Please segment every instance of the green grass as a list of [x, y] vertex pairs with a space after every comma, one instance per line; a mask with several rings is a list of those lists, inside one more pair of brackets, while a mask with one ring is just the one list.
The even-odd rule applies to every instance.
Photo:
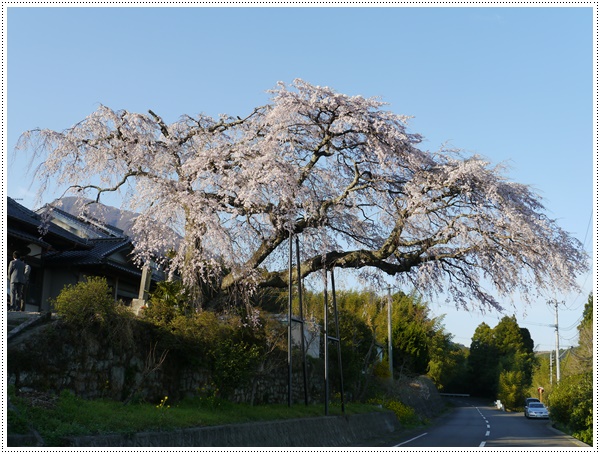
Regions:
[[[27, 421], [29, 425], [38, 431], [48, 446], [64, 446], [64, 437], [113, 433], [134, 433], [144, 431], [166, 431], [179, 428], [209, 426], [249, 422], [324, 416], [324, 405], [271, 405], [253, 406], [233, 403], [213, 398], [200, 398], [186, 399], [171, 406], [168, 399], [157, 405], [145, 403], [132, 403], [124, 406], [121, 402], [106, 400], [86, 400], [79, 398], [68, 392], [63, 392], [52, 408], [31, 407], [24, 400], [14, 394], [14, 390], [9, 389], [9, 396], [19, 413], [11, 418]], [[365, 413], [382, 410], [376, 406], [363, 404], [346, 404], [346, 414]], [[329, 407], [329, 415], [342, 415], [340, 406], [332, 403]]]

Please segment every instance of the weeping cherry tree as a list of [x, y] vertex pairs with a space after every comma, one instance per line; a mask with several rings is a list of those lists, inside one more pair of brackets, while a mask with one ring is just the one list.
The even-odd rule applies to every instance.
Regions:
[[396, 277], [402, 285], [412, 285], [425, 295], [444, 294], [459, 307], [501, 308], [500, 299], [518, 293], [525, 301], [546, 293], [576, 289], [576, 277], [588, 267], [582, 245], [547, 216], [540, 197], [527, 186], [508, 180], [503, 167], [455, 150], [422, 151], [419, 147], [422, 137], [407, 130], [408, 117], [385, 110], [386, 104], [377, 99], [342, 94], [296, 79], [290, 86], [280, 83], [269, 92], [270, 102], [242, 116], [184, 116], [169, 125], [155, 112], [137, 113], [102, 106], [80, 122], [63, 131], [39, 129], [22, 134], [16, 152], [31, 152], [32, 160], [40, 163], [34, 174], [44, 192], [51, 182], [63, 192], [100, 200], [105, 193], [119, 192], [125, 209], [139, 213], [134, 226], [136, 259], [141, 263], [158, 259], [171, 272], [180, 276], [188, 287], [202, 290], [203, 299], [246, 294], [262, 287], [284, 288], [288, 285], [287, 240], [292, 233], [302, 238], [301, 277], [326, 269], [352, 269], [362, 278]]

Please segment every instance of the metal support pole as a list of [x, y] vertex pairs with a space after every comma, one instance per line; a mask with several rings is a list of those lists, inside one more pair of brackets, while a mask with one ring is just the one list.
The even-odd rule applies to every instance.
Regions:
[[292, 295], [293, 291], [292, 282], [292, 232], [290, 232], [289, 241], [289, 273], [288, 277], [289, 281], [288, 288], [288, 354], [288, 406], [291, 406], [292, 402]]
[[391, 287], [388, 287], [388, 302], [387, 300], [388, 306], [388, 353], [389, 365], [390, 377], [393, 381], [394, 376], [393, 371], [393, 358], [392, 335], [392, 306]]
[[332, 268], [331, 272], [332, 292], [332, 298], [334, 313], [334, 317], [336, 333], [336, 339], [338, 346], [338, 362], [340, 377], [340, 382], [341, 404], [342, 413], [345, 414], [344, 388], [343, 373], [342, 366], [341, 345], [341, 341], [339, 329], [339, 325], [337, 305], [336, 295], [335, 288], [334, 271]]
[[304, 330], [303, 303], [302, 282], [300, 266], [300, 250], [299, 239], [296, 235], [296, 249], [297, 271], [298, 284], [299, 306], [299, 312], [300, 320], [302, 321], [301, 326], [301, 338], [303, 361], [303, 373], [304, 393], [305, 405], [308, 405], [308, 386], [307, 371], [306, 348], [306, 344]]
[[298, 280], [299, 309], [300, 317], [296, 319], [293, 315], [293, 235], [290, 231], [289, 245], [288, 304], [288, 406], [292, 405], [292, 380], [293, 374], [292, 359], [293, 337], [293, 328], [292, 323], [298, 323], [300, 326], [302, 355], [303, 361], [304, 402], [308, 406], [308, 389], [307, 372], [306, 349], [306, 342], [304, 332], [303, 303], [302, 292], [302, 282], [300, 268], [299, 240], [297, 236], [295, 237], [296, 245], [297, 276]]
[[559, 341], [559, 335], [558, 312], [558, 303], [559, 302], [555, 301], [555, 318], [556, 340], [556, 372], [557, 384], [560, 380], [560, 372]]
[[328, 314], [327, 281], [327, 272], [326, 268], [323, 269], [324, 279], [324, 345], [324, 379], [325, 401], [325, 416], [329, 415], [329, 394], [328, 371]]

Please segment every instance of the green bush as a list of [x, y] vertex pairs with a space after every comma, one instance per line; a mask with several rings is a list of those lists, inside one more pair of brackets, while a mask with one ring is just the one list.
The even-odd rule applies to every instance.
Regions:
[[151, 293], [148, 305], [143, 312], [143, 318], [148, 321], [158, 326], [168, 326], [176, 317], [189, 313], [191, 309], [189, 301], [189, 293], [180, 281], [164, 281], [158, 283], [155, 291]]
[[383, 359], [385, 360], [377, 361], [375, 364], [373, 368], [373, 374], [375, 377], [382, 378], [390, 378], [391, 374], [389, 368], [389, 363], [387, 359]]
[[133, 345], [133, 331], [132, 327], [133, 313], [120, 302], [115, 302], [105, 278], [101, 277], [88, 277], [84, 280], [74, 285], [68, 285], [64, 288], [53, 302], [56, 312], [66, 324], [78, 331], [98, 330], [111, 344], [123, 348]]
[[[238, 315], [227, 313], [218, 314], [210, 310], [192, 311], [188, 303], [188, 295], [180, 283], [164, 282], [158, 284], [156, 291], [152, 294], [149, 305], [142, 315], [143, 320], [160, 328], [163, 333], [163, 345], [186, 362], [194, 364], [201, 364], [212, 372], [213, 385], [202, 392], [208, 397], [227, 397], [233, 390], [249, 381], [259, 364], [262, 355], [266, 350], [267, 334], [248, 327]], [[262, 322], [257, 326], [265, 326]]]
[[7, 411], [7, 428], [9, 433], [22, 434], [26, 434], [29, 432], [29, 428], [27, 424], [27, 420], [17, 411], [9, 407]]
[[214, 390], [215, 396], [226, 397], [237, 387], [249, 381], [259, 362], [261, 354], [264, 349], [264, 343], [255, 337], [247, 335], [238, 317], [230, 315], [219, 315], [210, 311], [203, 311], [186, 316], [182, 315], [176, 317], [170, 325], [170, 330], [181, 340], [180, 349], [191, 361], [202, 361], [204, 365], [209, 366], [213, 374]]
[[256, 345], [252, 345], [242, 341], [236, 342], [231, 339], [225, 339], [214, 347], [211, 352], [213, 356], [214, 365], [213, 372], [213, 380], [217, 387], [217, 395], [225, 397], [228, 397], [235, 388], [249, 381], [260, 359], [260, 348]]
[[62, 317], [65, 322], [76, 327], [85, 329], [97, 324], [102, 325], [118, 314], [115, 301], [110, 292], [106, 279], [99, 277], [87, 277], [85, 281], [80, 282], [74, 285], [68, 285], [64, 288], [53, 302], [54, 307], [58, 315]]
[[588, 444], [593, 445], [593, 373], [591, 371], [581, 374], [564, 377], [553, 389], [548, 399], [549, 405], [550, 415], [553, 421], [564, 427], [576, 437]]
[[368, 404], [373, 405], [377, 405], [394, 412], [399, 422], [405, 427], [414, 427], [421, 424], [421, 420], [413, 408], [397, 400], [385, 398], [373, 398], [368, 400]]
[[398, 401], [389, 401], [384, 404], [384, 407], [394, 412], [396, 415], [400, 423], [405, 426], [413, 426], [419, 424], [419, 419], [413, 408]]

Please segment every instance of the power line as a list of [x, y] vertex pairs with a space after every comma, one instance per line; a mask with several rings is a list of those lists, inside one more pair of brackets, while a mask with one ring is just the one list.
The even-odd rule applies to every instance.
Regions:
[[[583, 243], [584, 250], [587, 241], [592, 221], [593, 215], [593, 210], [591, 210], [590, 216], [587, 227]], [[580, 303], [577, 307], [573, 307], [581, 295], [584, 292], [580, 290], [575, 297], [573, 301], [569, 307], [566, 308], [569, 310], [575, 310], [580, 309], [581, 305]], [[581, 287], [583, 289], [587, 283], [588, 279], [591, 274], [591, 269], [587, 274], [585, 278], [584, 282]]]
[[[575, 297], [573, 301], [569, 307], [566, 307], [567, 310], [573, 311], [577, 310], [581, 307], [584, 302], [580, 303], [577, 307], [573, 307], [577, 301], [581, 296], [583, 292], [584, 291], [580, 290]], [[587, 283], [588, 280], [591, 274], [591, 269], [587, 274], [585, 279], [581, 287], [583, 289]]]
[[566, 338], [562, 336], [560, 336], [560, 339], [565, 341], [569, 341], [573, 340], [579, 336], [579, 333], [576, 333], [575, 335], [569, 338]]
[[563, 331], [569, 331], [573, 329], [579, 325], [583, 319], [583, 315], [581, 315], [574, 323], [567, 328], [563, 328]]
[[543, 323], [539, 323], [522, 321], [522, 322], [519, 323], [523, 324], [536, 326], [545, 327], [554, 327], [554, 325], [553, 324]]
[[592, 208], [590, 215], [586, 232], [583, 243], [581, 243], [585, 246], [587, 239], [587, 238], [591, 224], [593, 216], [593, 210]]

